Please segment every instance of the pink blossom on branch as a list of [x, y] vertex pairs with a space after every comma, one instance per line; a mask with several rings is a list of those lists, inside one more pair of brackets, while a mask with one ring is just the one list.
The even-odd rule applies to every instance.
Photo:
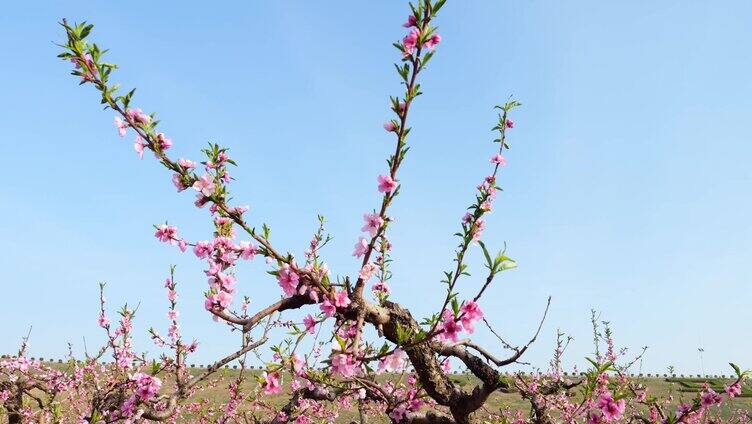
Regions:
[[241, 241], [239, 244], [240, 254], [241, 258], [247, 260], [253, 260], [258, 251], [258, 247], [252, 243], [247, 241]]
[[368, 242], [364, 237], [360, 237], [354, 248], [352, 255], [356, 257], [360, 257], [364, 255], [368, 249]]
[[172, 141], [171, 139], [166, 137], [163, 132], [162, 134], [161, 132], [157, 134], [157, 141], [159, 145], [162, 150], [168, 150], [171, 146], [172, 148]]
[[299, 276], [288, 264], [284, 264], [280, 269], [278, 273], [278, 282], [283, 291], [287, 296], [291, 296], [295, 294], [299, 281]]
[[742, 394], [742, 389], [740, 384], [739, 383], [735, 383], [725, 387], [725, 393], [731, 398], [738, 396]]
[[147, 124], [151, 121], [151, 117], [142, 112], [141, 108], [130, 109], [130, 108], [125, 111], [126, 118], [131, 122], [138, 125], [143, 125]]
[[166, 224], [163, 224], [156, 227], [155, 237], [162, 242], [165, 242], [174, 245], [177, 241], [177, 228]]
[[480, 308], [478, 304], [474, 301], [470, 300], [471, 301], [464, 302], [460, 308], [461, 319], [462, 325], [469, 334], [474, 332], [474, 323], [483, 318], [483, 313]]
[[439, 327], [437, 327], [437, 330], [441, 331], [437, 337], [444, 340], [449, 340], [453, 342], [457, 342], [458, 340], [459, 334], [462, 330], [462, 326], [458, 323], [456, 318], [453, 312], [449, 309], [445, 309], [442, 315], [442, 321]]
[[264, 372], [263, 377], [264, 382], [263, 385], [264, 393], [268, 395], [277, 394], [281, 393], [282, 389], [281, 382], [281, 378], [279, 373], [275, 372], [270, 373]]
[[118, 130], [120, 137], [124, 137], [126, 134], [126, 130], [128, 126], [126, 122], [125, 122], [119, 117], [114, 117], [114, 122]]
[[392, 372], [399, 371], [406, 365], [407, 357], [406, 353], [401, 349], [395, 349], [394, 352], [384, 357], [379, 360], [378, 369], [379, 371]]
[[190, 160], [182, 158], [178, 159], [178, 164], [182, 167], [186, 169], [193, 169], [196, 167], [196, 163]]
[[610, 392], [605, 392], [600, 398], [598, 402], [598, 407], [600, 408], [606, 422], [610, 422], [621, 418], [625, 410], [626, 402], [624, 399], [614, 400]]
[[409, 15], [406, 22], [403, 25], [403, 27], [408, 28], [417, 26], [417, 20], [415, 16], [413, 15]]
[[441, 37], [439, 34], [435, 33], [428, 38], [424, 44], [424, 47], [430, 50], [434, 49], [441, 41]]
[[321, 303], [320, 308], [322, 312], [323, 312], [326, 317], [331, 317], [335, 315], [336, 309], [335, 305], [327, 298]]
[[134, 144], [134, 149], [137, 153], [139, 157], [139, 159], [143, 159], [144, 151], [145, 147], [149, 144], [139, 135], [137, 135]]
[[345, 308], [350, 305], [351, 302], [348, 296], [348, 295], [347, 291], [343, 290], [336, 292], [336, 293], [334, 297], [334, 306], [338, 307], [339, 308]]
[[502, 155], [498, 153], [491, 157], [490, 162], [494, 164], [496, 164], [500, 166], [505, 166], [507, 162], [506, 161], [505, 157]]
[[130, 378], [136, 385], [135, 393], [141, 401], [147, 401], [151, 399], [156, 395], [162, 384], [160, 379], [144, 373], [136, 373]]
[[380, 215], [373, 213], [369, 214], [364, 214], [363, 216], [364, 224], [360, 231], [369, 233], [373, 238], [384, 223], [384, 219]]
[[378, 271], [378, 266], [372, 262], [369, 262], [362, 267], [359, 273], [359, 280], [365, 282], [369, 281], [372, 276]]
[[331, 360], [331, 364], [332, 372], [345, 378], [353, 377], [358, 374], [359, 368], [357, 364], [351, 355], [343, 354], [335, 354]]
[[316, 330], [316, 322], [315, 318], [311, 315], [309, 313], [304, 319], [304, 324], [306, 331], [310, 334], [315, 334]]
[[378, 191], [384, 193], [392, 192], [396, 188], [398, 184], [391, 176], [386, 175], [380, 175], [377, 177], [378, 185]]
[[208, 197], [215, 193], [216, 187], [210, 175], [204, 174], [193, 183], [193, 188], [204, 196]]
[[420, 29], [412, 27], [409, 32], [403, 39], [403, 45], [404, 53], [407, 57], [413, 54], [417, 46], [420, 35]]

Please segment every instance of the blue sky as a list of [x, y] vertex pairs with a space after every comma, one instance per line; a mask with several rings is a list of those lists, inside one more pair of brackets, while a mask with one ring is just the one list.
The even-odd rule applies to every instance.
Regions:
[[[624, 2], [569, 1], [449, 1], [438, 20], [443, 41], [421, 83], [425, 94], [413, 105], [411, 150], [401, 172], [402, 194], [394, 206], [394, 297], [424, 317], [441, 303], [440, 272], [450, 266], [458, 223], [477, 183], [488, 171], [494, 116], [491, 108], [512, 94], [524, 104], [516, 111], [503, 187], [484, 238], [493, 249], [506, 244], [520, 267], [497, 280], [482, 304], [490, 320], [512, 342], [523, 343], [530, 337], [549, 295], [554, 297], [549, 319], [527, 359], [542, 367], [549, 360], [557, 327], [575, 337], [565, 362], [570, 367], [592, 351], [588, 312], [595, 307], [613, 325], [619, 346], [650, 347], [644, 361], [644, 372], [663, 372], [669, 364], [686, 373], [701, 371], [697, 347], [705, 347], [704, 370], [728, 373], [727, 362], [748, 359], [752, 343], [749, 325], [751, 234], [749, 113], [752, 108], [752, 65], [747, 46], [752, 3], [732, 0], [713, 8], [703, 1]], [[193, 240], [210, 237], [206, 211], [192, 208], [190, 194], [175, 195], [167, 173], [149, 158], [138, 162], [129, 139], [118, 139], [110, 111], [103, 112], [91, 87], [79, 88], [53, 43], [62, 40], [59, 18], [96, 23], [93, 39], [111, 50], [110, 59], [123, 67], [112, 79], [137, 89], [136, 104], [161, 116], [162, 128], [175, 140], [174, 155], [197, 159], [199, 150], [209, 139], [227, 146], [240, 165], [233, 188], [237, 201], [251, 205], [250, 223], [271, 225], [275, 245], [301, 254], [315, 228], [317, 212], [327, 216], [334, 241], [324, 254], [336, 274], [353, 275], [358, 267], [349, 253], [361, 227], [361, 215], [380, 202], [374, 184], [394, 141], [380, 127], [388, 116], [388, 95], [400, 92], [391, 64], [398, 56], [390, 44], [402, 37], [406, 6], [400, 2], [253, 2], [221, 8], [186, 1], [179, 7], [134, 0], [125, 7], [102, 1], [11, 2], [0, 17], [0, 35], [9, 47], [0, 70], [0, 87], [5, 106], [0, 118], [0, 153], [5, 158], [0, 230], [4, 240], [0, 351], [9, 353], [32, 325], [31, 354], [48, 357], [64, 355], [68, 341], [81, 353], [84, 337], [91, 348], [103, 340], [96, 326], [98, 281], [107, 281], [110, 306], [140, 303], [136, 324], [140, 350], [152, 349], [145, 332], [150, 322], [165, 332], [163, 281], [170, 264], [177, 264], [184, 334], [203, 342], [194, 362], [205, 362], [236, 346], [236, 338], [210, 320], [202, 307], [202, 263], [156, 242], [151, 225], [168, 220]], [[239, 268], [240, 290], [260, 306], [280, 295], [261, 261]], [[482, 261], [476, 248], [462, 293], [473, 294], [481, 282]], [[476, 339], [498, 349], [491, 336], [480, 330]]]

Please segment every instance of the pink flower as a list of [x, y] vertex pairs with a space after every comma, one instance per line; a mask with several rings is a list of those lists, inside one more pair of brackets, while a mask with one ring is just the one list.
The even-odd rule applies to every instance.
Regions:
[[368, 232], [373, 238], [377, 233], [378, 231], [384, 223], [384, 219], [379, 215], [374, 213], [372, 214], [364, 214], [363, 216], [364, 224], [360, 231]]
[[214, 183], [211, 178], [208, 174], [204, 174], [198, 179], [194, 182], [193, 187], [196, 191], [200, 192], [204, 196], [209, 197], [214, 193], [216, 188]]
[[198, 258], [203, 259], [209, 256], [214, 249], [214, 241], [200, 241], [196, 243], [193, 249], [194, 253]]
[[280, 269], [278, 275], [278, 282], [283, 291], [287, 296], [291, 296], [295, 294], [299, 281], [299, 275], [293, 270], [292, 270], [288, 264], [284, 264]]
[[700, 398], [702, 407], [708, 407], [722, 402], [722, 397], [717, 393], [713, 390], [708, 388], [705, 392], [701, 393]]
[[282, 389], [281, 384], [280, 377], [279, 373], [275, 372], [271, 373], [264, 372], [263, 374], [264, 382], [263, 387], [264, 393], [268, 395], [281, 393]]
[[305, 363], [298, 355], [294, 354], [291, 357], [291, 362], [294, 373], [299, 376], [303, 374], [303, 371], [305, 367]]
[[445, 374], [448, 374], [451, 370], [451, 363], [449, 358], [446, 358], [442, 365], [442, 368]]
[[472, 236], [472, 241], [476, 241], [480, 240], [482, 234], [485, 228], [486, 222], [482, 219], [477, 219], [474, 224], [471, 230]]
[[403, 27], [408, 28], [415, 26], [417, 26], [417, 18], [413, 15], [409, 15], [406, 22], [403, 25]]
[[140, 135], [137, 135], [134, 144], [134, 149], [137, 153], [139, 155], [139, 159], [143, 159], [144, 149], [148, 144]]
[[104, 313], [101, 313], [98, 318], [98, 325], [103, 328], [107, 327], [109, 325], [109, 321], [107, 317], [106, 317]]
[[389, 132], [395, 132], [397, 128], [397, 126], [395, 122], [391, 120], [390, 120], [383, 125], [384, 129]]
[[232, 295], [228, 292], [224, 291], [220, 291], [216, 296], [216, 301], [219, 305], [221, 309], [225, 309], [231, 305], [232, 301]]
[[386, 295], [390, 294], [391, 291], [389, 285], [384, 281], [377, 281], [372, 287], [372, 291], [376, 294], [380, 293], [381, 294]]
[[420, 32], [418, 28], [412, 28], [410, 31], [403, 39], [404, 54], [407, 56], [412, 55], [417, 45], [419, 37]]
[[161, 149], [164, 150], [168, 150], [171, 146], [172, 148], [172, 140], [168, 138], [162, 133], [161, 132], [157, 134], [157, 140], [159, 143]]
[[139, 108], [132, 109], [128, 108], [125, 112], [126, 117], [129, 121], [140, 125], [147, 124], [151, 121], [151, 117], [142, 112], [143, 111]]
[[358, 258], [364, 255], [368, 249], [369, 244], [367, 240], [363, 237], [360, 237], [358, 241], [355, 246], [352, 256], [358, 257]]
[[587, 424], [601, 424], [602, 422], [602, 416], [599, 412], [591, 411], [588, 418]]
[[207, 295], [205, 299], [204, 305], [206, 310], [211, 311], [215, 308], [216, 300], [216, 296], [214, 295]]
[[441, 41], [441, 37], [438, 33], [433, 33], [429, 39], [425, 41], [424, 46], [426, 48], [430, 50], [434, 49], [436, 45], [438, 45]]
[[172, 182], [179, 193], [187, 188], [187, 186], [185, 186], [183, 182], [182, 175], [178, 173], [174, 173], [172, 177]]
[[514, 128], [514, 121], [510, 119], [507, 119], [505, 123], [506, 127], [512, 129], [510, 128]]
[[384, 357], [379, 360], [378, 369], [380, 371], [393, 372], [397, 371], [401, 369], [405, 366], [406, 362], [406, 355], [403, 350], [398, 348], [392, 353]]
[[733, 384], [725, 387], [725, 391], [727, 395], [731, 398], [741, 395], [742, 391], [741, 385], [739, 383], [735, 383]]
[[[94, 80], [98, 72], [92, 57], [90, 53], [85, 53], [82, 58], [75, 58], [70, 60], [75, 64], [76, 69], [80, 69], [84, 68], [82, 74], [82, 81], [90, 81]], [[86, 68], [82, 67], [82, 63], [86, 65]]]
[[299, 415], [299, 416], [295, 418], [294, 424], [313, 424], [314, 422], [309, 416], [305, 415]]
[[341, 375], [343, 377], [348, 378], [353, 376], [357, 374], [358, 367], [351, 355], [341, 354], [336, 354], [331, 360], [331, 368], [333, 373]]
[[380, 175], [377, 177], [378, 185], [378, 192], [392, 192], [397, 186], [397, 182], [390, 176]]
[[155, 237], [157, 238], [162, 242], [167, 242], [175, 246], [177, 235], [177, 228], [173, 226], [170, 226], [166, 224], [161, 225], [157, 226], [157, 229], [155, 233]]
[[345, 308], [350, 305], [351, 302], [348, 296], [348, 294], [346, 290], [342, 290], [342, 291], [337, 292], [334, 297], [334, 305], [337, 307], [341, 308]]
[[359, 273], [359, 279], [364, 282], [368, 281], [378, 269], [377, 265], [371, 262], [369, 262], [362, 267]]
[[326, 317], [330, 317], [334, 315], [336, 311], [336, 307], [330, 302], [328, 298], [326, 299], [324, 299], [324, 300], [320, 306], [321, 311], [323, 312]]
[[186, 169], [194, 169], [196, 166], [195, 162], [191, 161], [187, 159], [182, 158], [178, 160], [178, 164], [182, 167]]
[[114, 122], [118, 130], [120, 137], [124, 137], [126, 135], [127, 123], [123, 121], [120, 117], [114, 117]]
[[130, 380], [134, 382], [136, 386], [135, 393], [141, 401], [148, 401], [156, 395], [162, 384], [160, 379], [144, 373], [136, 373], [130, 377]]
[[625, 411], [626, 402], [623, 398], [615, 402], [610, 392], [606, 392], [599, 397], [598, 406], [600, 409], [606, 422], [609, 422], [620, 419]]
[[258, 251], [257, 246], [247, 241], [242, 241], [238, 244], [241, 251], [240, 254], [241, 258], [248, 260], [252, 260], [255, 256]]
[[450, 340], [454, 342], [458, 342], [458, 334], [462, 331], [462, 327], [456, 320], [454, 313], [450, 309], [445, 309], [442, 315], [443, 320], [439, 328], [442, 332], [437, 336], [441, 339], [446, 340]]
[[236, 277], [232, 274], [227, 274], [223, 272], [217, 272], [215, 277], [219, 287], [223, 290], [231, 293], [234, 292], [234, 286], [236, 282]]
[[506, 164], [506, 159], [502, 155], [498, 153], [491, 157], [490, 162], [496, 164], [500, 166], [505, 166]]
[[479, 320], [483, 317], [483, 313], [478, 305], [475, 301], [469, 300], [471, 301], [464, 302], [460, 309], [461, 314], [462, 318], [461, 317], [462, 324], [465, 330], [469, 333], [474, 333], [474, 323]]
[[304, 323], [306, 330], [309, 334], [315, 334], [316, 328], [316, 321], [313, 316], [309, 314], [304, 319]]
[[178, 246], [180, 251], [184, 253], [187, 249], [187, 242], [185, 239], [182, 239], [178, 240]]

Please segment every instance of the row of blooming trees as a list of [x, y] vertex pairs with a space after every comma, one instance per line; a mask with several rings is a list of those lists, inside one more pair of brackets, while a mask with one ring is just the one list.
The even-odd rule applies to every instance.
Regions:
[[[500, 370], [519, 361], [540, 331], [524, 346], [514, 347], [501, 339], [485, 317], [480, 304], [499, 274], [517, 265], [503, 251], [492, 255], [482, 241], [487, 216], [497, 198], [500, 173], [506, 162], [507, 134], [515, 126], [510, 116], [519, 103], [513, 100], [499, 106], [489, 170], [475, 190], [473, 199], [459, 224], [454, 262], [441, 279], [445, 295], [435, 314], [418, 321], [407, 308], [390, 298], [391, 206], [400, 193], [399, 173], [409, 148], [410, 112], [421, 93], [420, 79], [442, 39], [433, 23], [446, 0], [421, 0], [412, 7], [405, 23], [406, 35], [395, 45], [400, 59], [395, 67], [404, 92], [390, 99], [392, 117], [382, 126], [395, 140], [385, 171], [374, 179], [381, 201], [363, 215], [362, 235], [356, 240], [352, 254], [361, 262], [353, 274], [335, 278], [321, 254], [330, 239], [322, 219], [301, 259], [271, 242], [269, 227], [252, 225], [245, 206], [230, 203], [231, 166], [237, 166], [226, 148], [211, 143], [199, 161], [169, 156], [173, 141], [160, 130], [157, 118], [134, 105], [134, 90], [124, 94], [109, 80], [116, 66], [104, 60], [104, 50], [87, 40], [93, 25], [62, 22], [67, 38], [61, 58], [74, 64], [73, 75], [99, 92], [102, 104], [116, 113], [115, 124], [120, 137], [135, 137], [133, 148], [140, 159], [148, 152], [167, 170], [177, 191], [195, 193], [195, 207], [208, 209], [214, 233], [204, 240], [191, 240], [169, 224], [156, 225], [155, 238], [206, 262], [205, 310], [215, 319], [243, 335], [241, 344], [207, 368], [192, 372], [186, 364], [198, 343], [185, 341], [180, 331], [177, 284], [173, 268], [165, 282], [169, 324], [166, 336], [150, 329], [152, 340], [167, 353], [158, 360], [136, 355], [132, 342], [134, 311], [123, 307], [114, 323], [107, 311], [103, 285], [98, 323], [108, 337], [102, 349], [61, 369], [26, 359], [26, 339], [17, 355], [0, 363], [0, 403], [9, 422], [133, 423], [147, 421], [241, 423], [254, 422], [293, 423], [336, 422], [342, 409], [357, 410], [363, 423], [371, 416], [386, 416], [394, 423], [600, 423], [604, 422], [695, 423], [713, 415], [714, 406], [740, 393], [745, 373], [735, 367], [737, 377], [719, 394], [706, 386], [695, 398], [677, 405], [672, 399], [655, 399], [644, 387], [626, 377], [631, 363], [620, 364], [623, 354], [615, 351], [609, 330], [595, 339], [607, 341], [607, 350], [590, 361], [593, 367], [577, 376], [567, 376], [560, 371], [566, 340], [561, 337], [548, 372], [507, 377]], [[281, 292], [278, 302], [252, 309], [248, 297], [241, 297], [235, 270], [236, 263], [263, 257]], [[473, 297], [460, 298], [457, 285], [468, 276], [466, 254], [473, 247], [483, 250], [487, 273]], [[286, 342], [270, 347], [273, 355], [260, 376], [246, 370], [246, 356], [263, 348], [274, 331], [289, 334]], [[510, 355], [502, 358], [468, 338], [482, 322]], [[530, 404], [526, 411], [514, 411], [488, 401], [495, 392], [516, 393]], [[450, 358], [460, 361], [474, 377], [468, 388], [449, 377]], [[227, 400], [219, 404], [210, 402], [201, 391], [225, 383]], [[216, 372], [230, 363], [239, 363], [241, 369], [229, 380], [216, 378]], [[284, 311], [305, 310], [302, 323], [283, 319]], [[304, 339], [330, 340], [303, 353]], [[288, 399], [280, 408], [268, 399], [284, 393]], [[243, 290], [274, 290], [271, 285]], [[749, 423], [741, 413], [733, 419]]]

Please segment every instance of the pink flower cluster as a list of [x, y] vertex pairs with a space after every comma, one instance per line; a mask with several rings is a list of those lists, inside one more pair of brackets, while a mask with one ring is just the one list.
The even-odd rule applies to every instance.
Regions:
[[[232, 237], [226, 236], [217, 236], [213, 240], [196, 242], [193, 248], [193, 252], [198, 258], [207, 260], [208, 268], [205, 272], [207, 276], [210, 290], [205, 301], [205, 308], [210, 311], [221, 311], [229, 307], [232, 302], [235, 291], [236, 277], [231, 271], [238, 259], [252, 260], [259, 250], [253, 243], [241, 241], [238, 245], [234, 243]], [[220, 227], [233, 223], [227, 218], [219, 217], [214, 221]], [[231, 227], [229, 234], [233, 234]]]
[[159, 378], [143, 373], [136, 373], [130, 377], [135, 385], [135, 393], [139, 400], [144, 401], [151, 400], [158, 392], [162, 384], [161, 380]]
[[270, 373], [264, 372], [263, 375], [263, 381], [264, 379], [263, 387], [264, 393], [268, 395], [277, 394], [282, 393], [282, 382], [279, 372], [274, 372]]
[[406, 366], [407, 360], [407, 356], [403, 349], [396, 349], [390, 354], [380, 359], [378, 366], [378, 370], [384, 372], [393, 372], [398, 371], [402, 369]]
[[[626, 403], [625, 399], [615, 400], [610, 392], [606, 391], [600, 397], [597, 404], [601, 411], [602, 417], [605, 422], [611, 422], [620, 419], [624, 414]], [[589, 424], [596, 424], [601, 422], [593, 420], [600, 419], [598, 415], [590, 413]]]
[[[407, 57], [413, 55], [420, 41], [421, 35], [421, 31], [418, 20], [414, 15], [409, 15], [407, 22], [403, 26], [410, 29], [409, 30], [408, 34], [403, 38], [402, 43], [404, 55]], [[430, 50], [435, 48], [441, 41], [441, 36], [437, 33], [432, 33], [423, 43], [423, 47]]]
[[453, 342], [458, 342], [459, 334], [464, 330], [470, 333], [474, 333], [474, 323], [483, 318], [483, 313], [478, 304], [474, 301], [470, 300], [465, 302], [460, 306], [459, 315], [455, 316], [454, 312], [449, 309], [445, 309], [442, 315], [442, 322], [437, 326], [438, 338], [444, 340], [450, 340]]
[[334, 374], [347, 378], [357, 375], [360, 371], [360, 367], [352, 355], [342, 353], [336, 354], [331, 358], [331, 369]]

